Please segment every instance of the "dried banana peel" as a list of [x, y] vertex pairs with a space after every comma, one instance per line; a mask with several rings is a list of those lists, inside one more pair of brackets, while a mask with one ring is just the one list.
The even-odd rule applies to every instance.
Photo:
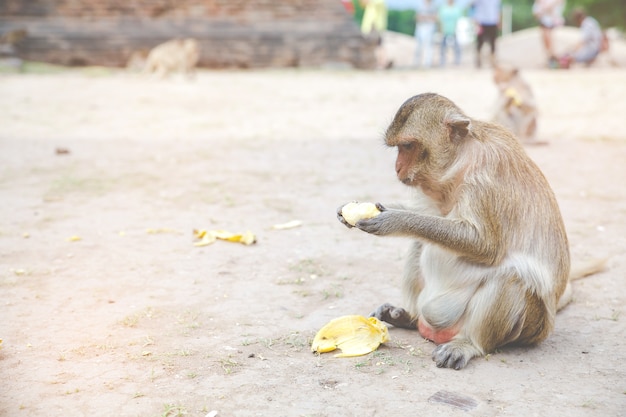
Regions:
[[278, 230], [282, 230], [295, 228], [301, 226], [302, 226], [302, 221], [298, 220], [293, 220], [288, 222], [280, 224], [276, 224], [272, 226], [273, 229]]
[[322, 353], [329, 352], [338, 348], [343, 352], [334, 356], [336, 357], [348, 357], [364, 355], [377, 349], [381, 343], [385, 343], [389, 339], [388, 332], [386, 325], [374, 317], [366, 318], [359, 315], [348, 315], [331, 320], [328, 324], [318, 331], [313, 341], [311, 348], [312, 352]]
[[202, 230], [193, 230], [194, 235], [199, 241], [194, 243], [195, 246], [205, 246], [214, 243], [217, 239], [241, 243], [246, 245], [250, 245], [256, 242], [256, 236], [252, 232], [248, 231], [238, 234], [231, 233], [224, 230], [217, 230], [209, 231], [202, 229]]

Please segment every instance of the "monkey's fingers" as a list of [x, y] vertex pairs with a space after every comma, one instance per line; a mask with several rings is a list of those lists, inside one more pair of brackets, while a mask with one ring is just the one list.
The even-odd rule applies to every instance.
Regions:
[[337, 218], [337, 219], [347, 227], [350, 228], [354, 227], [354, 226], [348, 223], [344, 217], [342, 213], [342, 210], [344, 206], [343, 204], [342, 206], [338, 207], [336, 212]]
[[386, 207], [381, 204], [382, 203], [376, 202], [378, 203], [375, 203], [377, 209], [381, 212], [386, 211], [387, 209]]
[[396, 307], [388, 303], [385, 303], [379, 307], [369, 315], [380, 320], [388, 323], [396, 327], [411, 329], [417, 329], [417, 318], [413, 318], [404, 308]]
[[470, 345], [452, 341], [454, 342], [451, 342], [439, 345], [433, 350], [432, 358], [436, 363], [437, 367], [442, 368], [451, 368], [457, 370], [464, 368], [472, 357], [477, 355], [471, 351], [473, 350]]

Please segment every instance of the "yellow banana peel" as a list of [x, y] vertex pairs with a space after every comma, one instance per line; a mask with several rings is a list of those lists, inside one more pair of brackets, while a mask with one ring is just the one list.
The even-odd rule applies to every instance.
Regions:
[[360, 356], [372, 352], [378, 348], [380, 344], [389, 340], [388, 331], [386, 325], [374, 317], [365, 318], [359, 315], [349, 315], [334, 319], [319, 330], [314, 339], [311, 348], [312, 352], [323, 353], [332, 351], [338, 348], [343, 352], [333, 356], [337, 357], [347, 357]]
[[241, 243], [246, 245], [250, 245], [256, 242], [256, 236], [252, 232], [248, 231], [237, 234], [222, 230], [216, 230], [208, 231], [203, 229], [201, 230], [194, 230], [194, 235], [199, 241], [194, 243], [195, 246], [205, 246], [214, 243], [217, 239]]

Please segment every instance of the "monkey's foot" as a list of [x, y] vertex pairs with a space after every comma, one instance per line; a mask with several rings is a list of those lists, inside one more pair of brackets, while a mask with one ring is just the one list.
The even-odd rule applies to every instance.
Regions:
[[480, 356], [481, 352], [466, 339], [458, 339], [439, 345], [433, 350], [432, 358], [436, 363], [437, 367], [443, 368], [444, 367], [459, 370], [465, 367], [469, 361], [471, 359], [476, 356]]
[[372, 312], [369, 317], [375, 317], [380, 320], [388, 323], [396, 327], [402, 328], [413, 329], [413, 330], [417, 329], [417, 318], [413, 318], [405, 309], [399, 307], [395, 307], [389, 303], [385, 303]]

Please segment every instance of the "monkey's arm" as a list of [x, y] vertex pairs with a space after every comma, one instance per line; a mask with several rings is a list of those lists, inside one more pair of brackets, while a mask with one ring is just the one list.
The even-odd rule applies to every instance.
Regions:
[[461, 219], [450, 219], [429, 215], [425, 215], [410, 210], [388, 209], [377, 202], [377, 208], [382, 212], [377, 216], [370, 219], [364, 219], [357, 222], [356, 227], [368, 233], [381, 236], [391, 235], [411, 237], [426, 240], [445, 247], [455, 252], [468, 257], [472, 261], [491, 265], [497, 262], [500, 253], [494, 226], [486, 222], [481, 230], [469, 222]]

